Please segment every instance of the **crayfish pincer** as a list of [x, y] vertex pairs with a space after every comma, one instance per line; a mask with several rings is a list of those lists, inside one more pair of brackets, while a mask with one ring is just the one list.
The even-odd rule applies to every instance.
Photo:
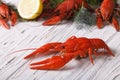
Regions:
[[[45, 60], [39, 62], [31, 63], [30, 65], [31, 69], [42, 70], [53, 70], [58, 69], [62, 67], [71, 60], [76, 57], [80, 56], [82, 59], [82, 57], [86, 57], [88, 55], [90, 60], [92, 64], [94, 64], [92, 54], [93, 56], [93, 54], [97, 56], [107, 54], [111, 56], [115, 56], [114, 55], [112, 52], [103, 40], [96, 38], [89, 38], [91, 39], [83, 37], [78, 38], [74, 36], [73, 36], [69, 38], [64, 42], [63, 43], [61, 42], [54, 42], [46, 44], [37, 49], [33, 52], [25, 57], [23, 58], [27, 59], [36, 55], [47, 52], [53, 50], [51, 51], [63, 52], [63, 53], [57, 56], [54, 56]], [[99, 49], [103, 49], [104, 50], [99, 50]]]

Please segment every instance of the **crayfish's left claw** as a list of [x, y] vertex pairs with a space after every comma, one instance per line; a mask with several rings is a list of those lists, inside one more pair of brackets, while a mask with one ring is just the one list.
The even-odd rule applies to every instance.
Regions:
[[54, 70], [58, 69], [62, 67], [71, 60], [74, 56], [68, 55], [65, 55], [61, 56], [54, 56], [51, 58], [41, 61], [40, 62], [32, 63], [30, 67], [32, 68], [30, 69], [43, 70]]

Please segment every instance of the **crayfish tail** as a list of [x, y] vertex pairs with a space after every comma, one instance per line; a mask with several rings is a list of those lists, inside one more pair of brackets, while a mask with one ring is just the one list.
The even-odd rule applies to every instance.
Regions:
[[[99, 50], [100, 49], [104, 49], [106, 51], [105, 54], [107, 52], [108, 55], [114, 56], [114, 55], [110, 49], [107, 45], [102, 39], [98, 39], [95, 38], [90, 40], [91, 41], [93, 46], [94, 46], [94, 49]], [[105, 53], [103, 52], [105, 51], [101, 52], [101, 53]]]

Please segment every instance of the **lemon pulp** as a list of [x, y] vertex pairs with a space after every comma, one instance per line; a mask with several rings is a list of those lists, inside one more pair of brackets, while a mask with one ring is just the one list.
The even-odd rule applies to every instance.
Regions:
[[19, 4], [18, 5], [18, 11], [20, 16], [25, 19], [29, 19], [28, 20], [37, 18], [42, 12], [43, 8], [43, 5], [41, 0], [20, 0]]

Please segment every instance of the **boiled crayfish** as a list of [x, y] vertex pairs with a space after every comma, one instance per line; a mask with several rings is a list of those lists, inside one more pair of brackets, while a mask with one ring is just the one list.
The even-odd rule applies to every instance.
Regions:
[[[103, 0], [102, 4], [101, 4], [100, 8], [98, 8], [96, 9], [97, 19], [96, 18], [97, 22], [97, 25], [100, 30], [103, 26], [105, 24], [103, 22], [105, 21], [109, 23], [109, 24], [113, 24], [116, 30], [119, 31], [120, 30], [119, 23], [115, 17], [118, 16], [120, 17], [120, 11], [120, 10], [116, 8], [120, 8], [115, 4], [115, 0]], [[117, 14], [118, 12], [119, 14]]]
[[69, 19], [74, 16], [75, 12], [74, 14], [75, 10], [79, 10], [80, 7], [83, 6], [87, 9], [91, 11], [94, 11], [87, 3], [85, 0], [64, 0], [62, 3], [58, 4], [56, 8], [54, 9], [53, 14], [55, 16], [53, 16], [49, 19], [44, 22], [43, 25], [47, 26], [56, 24], [61, 21], [67, 19]]
[[11, 25], [14, 26], [17, 21], [17, 14], [10, 8], [4, 3], [0, 3], [0, 23], [2, 26], [3, 27], [7, 29], [10, 29], [9, 25], [6, 23], [10, 20], [11, 21]]
[[[79, 38], [78, 38], [74, 36], [71, 37], [64, 42], [63, 43], [61, 42], [55, 42], [46, 44], [41, 47], [37, 49], [33, 52], [25, 57], [23, 58], [27, 59], [36, 55], [50, 51], [56, 51], [64, 53], [58, 56], [54, 56], [51, 58], [49, 58], [45, 60], [38, 62], [37, 62], [30, 64], [31, 68], [31, 69], [44, 70], [51, 70], [58, 69], [62, 67], [67, 63], [74, 58], [78, 56], [82, 57], [86, 57], [88, 55], [90, 60], [92, 64], [94, 64], [92, 56], [93, 54], [97, 56], [100, 55], [102, 55], [106, 53], [109, 55], [114, 56], [114, 55], [107, 45], [105, 43], [103, 40], [96, 38], [91, 38], [91, 39], [83, 37]], [[101, 49], [103, 50], [100, 50]]]

